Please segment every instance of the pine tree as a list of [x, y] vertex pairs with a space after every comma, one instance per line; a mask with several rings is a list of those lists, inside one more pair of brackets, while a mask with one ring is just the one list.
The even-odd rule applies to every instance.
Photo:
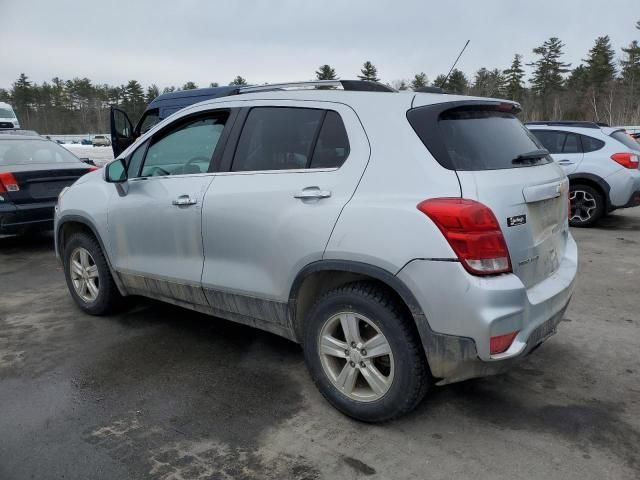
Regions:
[[412, 80], [410, 86], [413, 90], [414, 90], [428, 86], [428, 80], [427, 75], [423, 72], [419, 72], [421, 73], [416, 74]]
[[233, 81], [229, 83], [229, 85], [234, 86], [244, 86], [248, 85], [247, 81], [241, 76], [236, 76]]
[[516, 53], [512, 62], [510, 68], [504, 71], [505, 78], [504, 93], [507, 98], [520, 101], [522, 99], [524, 91], [524, 84], [523, 82], [525, 73], [522, 67], [522, 55]]
[[169, 87], [165, 87], [162, 92], [163, 94], [170, 93], [176, 91], [176, 90], [175, 86], [171, 86]]
[[501, 96], [504, 90], [505, 78], [502, 72], [498, 69], [489, 70], [483, 67], [477, 72], [474, 80], [473, 91], [474, 95], [489, 97]]
[[534, 54], [539, 55], [539, 59], [527, 65], [534, 67], [533, 75], [531, 79], [532, 89], [537, 95], [544, 97], [552, 93], [562, 90], [564, 81], [563, 74], [569, 71], [570, 64], [562, 62], [560, 59], [563, 54], [562, 50], [565, 45], [556, 37], [552, 37], [540, 46], [533, 49]]
[[625, 55], [620, 62], [621, 66], [621, 76], [623, 83], [627, 85], [636, 84], [640, 84], [640, 45], [637, 40], [633, 40], [628, 47], [622, 49]]
[[328, 65], [329, 64], [325, 64], [320, 66], [318, 70], [315, 72], [317, 80], [333, 80], [337, 79], [335, 69]]
[[586, 73], [590, 85], [599, 90], [605, 85], [614, 80], [616, 73], [616, 68], [614, 62], [615, 53], [611, 45], [609, 35], [596, 38], [594, 46], [589, 50], [588, 58], [584, 60], [586, 63]]
[[183, 85], [182, 90], [188, 90], [197, 89], [198, 87], [194, 82], [190, 81], [188, 81]]
[[152, 86], [147, 87], [147, 89], [145, 95], [145, 101], [147, 104], [149, 103], [158, 96], [160, 95], [160, 92], [158, 86], [154, 84], [150, 85]]
[[445, 84], [447, 79], [445, 74], [439, 74], [435, 79], [433, 83], [433, 86], [445, 89]]
[[214, 88], [219, 87], [219, 83], [217, 82], [210, 82], [209, 86], [210, 88]]
[[363, 65], [363, 67], [361, 70], [361, 75], [358, 75], [358, 78], [361, 80], [377, 82], [380, 80], [377, 76], [377, 69], [370, 61], [366, 61]]
[[466, 94], [469, 88], [469, 82], [467, 78], [463, 72], [455, 68], [451, 73], [448, 79], [444, 88], [452, 93], [459, 94]]

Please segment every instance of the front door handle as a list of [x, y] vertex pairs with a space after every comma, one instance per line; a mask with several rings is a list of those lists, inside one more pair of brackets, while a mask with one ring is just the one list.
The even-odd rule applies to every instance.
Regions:
[[197, 203], [196, 199], [192, 198], [188, 195], [182, 195], [172, 201], [173, 205], [180, 206], [186, 206], [193, 205]]
[[293, 195], [295, 198], [304, 200], [309, 199], [320, 199], [327, 198], [331, 196], [331, 191], [321, 190], [317, 187], [308, 187]]
[[559, 160], [557, 163], [561, 165], [570, 165], [574, 164], [574, 162], [570, 160], [566, 159], [561, 159], [563, 160]]

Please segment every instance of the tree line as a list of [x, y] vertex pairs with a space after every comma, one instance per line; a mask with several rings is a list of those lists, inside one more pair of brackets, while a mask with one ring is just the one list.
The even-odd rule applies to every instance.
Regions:
[[[417, 89], [429, 86], [439, 87], [451, 93], [506, 98], [520, 102], [523, 108], [521, 116], [523, 120], [557, 119], [598, 121], [616, 125], [640, 125], [640, 43], [635, 39], [622, 49], [619, 59], [608, 35], [597, 38], [580, 65], [574, 66], [563, 61], [565, 44], [558, 37], [552, 37], [533, 49], [527, 64], [524, 55], [516, 52], [510, 66], [503, 70], [496, 68], [481, 68], [470, 78], [460, 69], [453, 69], [449, 75], [439, 74], [431, 83], [424, 72], [419, 72], [409, 79], [393, 80], [387, 84], [399, 90]], [[34, 83], [23, 72], [8, 90], [0, 88], [0, 101], [11, 103], [16, 110], [23, 127], [45, 133], [76, 134], [108, 131], [108, 109], [113, 104], [127, 112], [133, 121], [139, 118], [149, 102], [162, 93], [199, 88], [190, 80], [180, 87], [172, 86], [160, 89], [155, 83], [145, 88], [135, 79], [119, 86], [93, 83], [89, 78], [75, 78], [67, 81], [55, 76], [50, 82]], [[360, 71], [359, 80], [380, 81], [377, 67], [370, 61], [365, 61]], [[332, 65], [324, 64], [314, 73], [317, 80], [340, 79]], [[247, 79], [237, 75], [228, 85], [248, 85]], [[525, 66], [532, 67], [532, 74], [526, 79]], [[219, 86], [218, 82], [210, 82], [209, 87]], [[635, 26], [640, 31], [640, 20]]]

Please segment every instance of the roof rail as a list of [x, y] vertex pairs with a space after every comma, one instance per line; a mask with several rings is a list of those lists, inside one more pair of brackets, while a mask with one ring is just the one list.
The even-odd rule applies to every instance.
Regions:
[[425, 87], [420, 87], [416, 89], [414, 89], [414, 92], [419, 93], [435, 93], [444, 94], [448, 93], [447, 91], [440, 87], [432, 86], [423, 86]]
[[246, 93], [273, 91], [292, 89], [328, 89], [341, 88], [347, 91], [367, 91], [390, 92], [396, 92], [396, 90], [380, 83], [376, 82], [361, 80], [319, 80], [313, 81], [291, 82], [261, 85], [255, 86], [241, 87], [238, 92], [239, 94]]
[[577, 127], [599, 129], [608, 126], [607, 124], [595, 122], [583, 121], [531, 121], [529, 122], [525, 122], [525, 125], [539, 125], [556, 126]]

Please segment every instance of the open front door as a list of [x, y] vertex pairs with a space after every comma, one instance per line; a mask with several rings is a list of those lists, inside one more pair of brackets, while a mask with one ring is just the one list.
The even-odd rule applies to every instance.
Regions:
[[135, 139], [133, 126], [127, 115], [124, 111], [112, 106], [110, 107], [110, 118], [111, 138], [112, 148], [114, 153], [114, 157], [118, 157], [127, 147], [133, 143]]

